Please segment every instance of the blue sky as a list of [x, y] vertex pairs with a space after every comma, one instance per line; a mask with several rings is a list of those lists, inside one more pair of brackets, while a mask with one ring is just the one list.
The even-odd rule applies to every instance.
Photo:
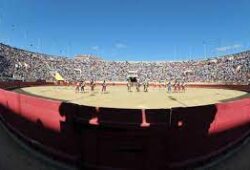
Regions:
[[180, 60], [195, 59], [238, 52], [250, 49], [250, 0], [159, 0], [44, 0], [40, 1], [36, 0], [0, 0], [0, 42], [1, 42], [20, 48], [55, 55], [60, 55], [73, 57], [78, 54], [90, 54], [100, 56], [109, 60]]

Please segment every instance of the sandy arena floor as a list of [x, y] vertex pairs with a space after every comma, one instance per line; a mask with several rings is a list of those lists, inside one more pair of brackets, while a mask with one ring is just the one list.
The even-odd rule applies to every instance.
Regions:
[[82, 93], [75, 93], [74, 87], [67, 87], [45, 86], [41, 86], [39, 87], [32, 87], [17, 89], [15, 91], [32, 95], [39, 96], [52, 99], [61, 100], [74, 103], [85, 105], [102, 107], [123, 108], [161, 108], [182, 107], [202, 105], [218, 103], [222, 102], [229, 101], [241, 98], [250, 97], [250, 94], [241, 91], [218, 89], [213, 89], [191, 88], [187, 89], [185, 93], [174, 93], [168, 94], [166, 89], [161, 88], [149, 88], [149, 92], [143, 92], [141, 88], [141, 92], [136, 92], [136, 88], [132, 88], [133, 92], [128, 92], [127, 87], [121, 86], [108, 86], [106, 94], [101, 92], [101, 87], [99, 86], [96, 87], [94, 92], [91, 92], [89, 87], [86, 88], [86, 92]]

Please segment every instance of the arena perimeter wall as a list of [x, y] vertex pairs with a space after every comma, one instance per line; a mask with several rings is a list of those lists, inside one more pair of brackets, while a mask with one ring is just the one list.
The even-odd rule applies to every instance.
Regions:
[[[235, 101], [204, 106], [166, 109], [123, 109], [101, 108], [89, 107], [80, 105], [45, 99], [35, 97], [0, 89], [0, 115], [3, 122], [13, 133], [34, 147], [54, 158], [80, 165], [82, 167], [90, 169], [95, 168], [136, 169], [176, 169], [193, 165], [213, 158], [225, 152], [243, 140], [250, 133], [250, 98], [240, 99]], [[45, 85], [44, 83], [40, 83], [19, 82], [16, 84], [12, 82], [8, 86], [8, 83], [0, 83], [0, 87], [15, 87]], [[242, 86], [204, 85], [195, 85], [195, 87], [207, 87], [226, 88], [242, 90], [249, 89], [249, 86]], [[154, 84], [155, 88], [160, 85]]]

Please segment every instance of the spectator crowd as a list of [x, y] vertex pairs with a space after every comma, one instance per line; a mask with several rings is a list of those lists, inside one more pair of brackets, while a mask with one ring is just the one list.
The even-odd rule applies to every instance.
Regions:
[[71, 81], [84, 80], [82, 79], [89, 80], [93, 79], [96, 80], [119, 81], [126, 81], [127, 77], [128, 71], [137, 71], [139, 80], [143, 81], [146, 79], [150, 81], [155, 81], [159, 82], [167, 80], [185, 79], [186, 82], [208, 82], [240, 84], [250, 84], [250, 51], [243, 52], [236, 54], [229, 55], [221, 57], [217, 57], [204, 60], [195, 60], [176, 62], [170, 62], [166, 61], [162, 62], [150, 62], [110, 61], [106, 61], [96, 57], [86, 56], [72, 58], [51, 56], [49, 55], [31, 52], [11, 47], [0, 43], [0, 79], [6, 77], [14, 79], [22, 79], [28, 81], [43, 80], [52, 81], [55, 79], [52, 75], [56, 72], [62, 75], [65, 80]]

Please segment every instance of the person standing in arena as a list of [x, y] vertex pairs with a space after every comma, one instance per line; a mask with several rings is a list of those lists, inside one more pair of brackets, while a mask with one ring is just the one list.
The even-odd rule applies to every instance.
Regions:
[[138, 81], [136, 84], [136, 88], [137, 92], [140, 92], [140, 83]]
[[182, 93], [183, 91], [184, 93], [186, 89], [186, 85], [184, 81], [182, 81], [181, 86]]
[[106, 87], [107, 85], [105, 79], [102, 84], [102, 92], [106, 93], [104, 92], [106, 92]]
[[81, 92], [83, 92], [84, 94], [85, 90], [85, 85], [86, 85], [85, 81], [82, 81], [80, 86]]
[[78, 82], [76, 84], [75, 93], [79, 93], [80, 88], [80, 84], [82, 83]]
[[176, 79], [173, 85], [174, 87], [174, 92], [176, 93], [177, 92], [178, 84]]
[[91, 91], [94, 91], [95, 83], [93, 79], [92, 79], [90, 83]]
[[131, 82], [129, 78], [127, 85], [128, 91], [128, 92], [132, 92], [131, 89]]
[[149, 84], [147, 80], [145, 80], [144, 83], [144, 92], [148, 92], [148, 88]]
[[180, 92], [181, 90], [181, 82], [178, 81], [177, 84], [177, 92]]
[[167, 84], [167, 87], [168, 91], [167, 89], [168, 93], [171, 93], [172, 89], [171, 81], [170, 80]]
[[166, 78], [164, 85], [165, 88], [169, 87], [168, 86], [168, 82]]

